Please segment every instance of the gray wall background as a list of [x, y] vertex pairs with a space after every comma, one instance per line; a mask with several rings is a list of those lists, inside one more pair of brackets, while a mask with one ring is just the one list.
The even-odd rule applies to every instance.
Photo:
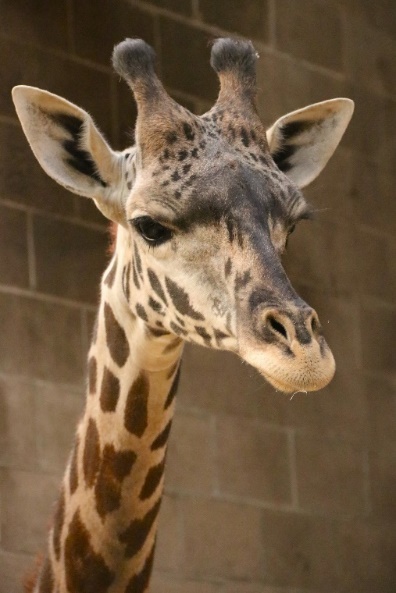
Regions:
[[0, 7], [0, 593], [17, 593], [22, 575], [44, 544], [56, 494], [84, 397], [85, 359], [108, 242], [105, 221], [88, 201], [69, 195], [46, 177], [35, 161], [22, 134], [9, 97], [13, 84], [34, 84], [64, 96], [89, 110], [115, 148], [127, 145], [126, 130], [134, 125], [134, 106], [129, 93], [111, 72], [109, 61], [113, 44], [128, 36], [141, 36], [157, 49], [160, 72], [171, 94], [191, 109], [200, 113], [216, 99], [217, 81], [209, 66], [208, 39], [233, 32], [253, 39], [259, 51], [259, 109], [265, 123], [312, 102], [337, 96], [354, 97], [357, 109], [350, 130], [323, 175], [305, 192], [319, 212], [316, 221], [301, 224], [291, 239], [285, 264], [300, 295], [317, 308], [339, 367], [332, 385], [317, 394], [295, 396], [291, 401], [268, 386], [253, 371], [229, 355], [196, 348], [187, 348], [169, 456], [153, 588], [154, 593], [388, 593], [396, 591], [396, 374], [395, 370], [396, 298], [396, 8], [394, 0], [116, 0], [2, 0]]

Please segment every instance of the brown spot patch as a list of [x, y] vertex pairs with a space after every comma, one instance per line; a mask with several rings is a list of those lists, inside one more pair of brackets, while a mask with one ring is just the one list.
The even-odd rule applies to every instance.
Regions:
[[113, 286], [116, 274], [117, 268], [117, 258], [115, 257], [107, 274], [104, 280], [104, 282], [110, 289]]
[[56, 559], [59, 560], [60, 558], [61, 544], [61, 535], [64, 522], [65, 512], [65, 496], [62, 488], [58, 502], [54, 518], [53, 531], [53, 545]]
[[171, 428], [172, 422], [172, 420], [170, 420], [163, 430], [158, 435], [153, 442], [151, 446], [151, 450], [153, 451], [163, 447], [166, 445], [168, 440]]
[[153, 270], [149, 268], [147, 271], [149, 281], [152, 288], [159, 298], [166, 304], [167, 304], [167, 300], [163, 289], [159, 279]]
[[100, 401], [101, 409], [105, 412], [113, 412], [116, 408], [120, 393], [120, 383], [118, 378], [106, 367], [104, 369], [102, 381], [101, 386]]
[[164, 471], [165, 457], [160, 463], [150, 468], [148, 472], [144, 483], [139, 496], [140, 500], [145, 500], [151, 497], [156, 490], [162, 478]]
[[129, 582], [125, 591], [125, 593], [144, 593], [147, 589], [149, 583], [150, 577], [152, 570], [154, 557], [155, 547], [155, 543], [154, 543], [150, 552], [141, 571], [132, 577]]
[[139, 437], [141, 437], [147, 427], [148, 418], [147, 405], [149, 393], [149, 381], [147, 376], [145, 373], [141, 372], [132, 385], [129, 391], [126, 404], [124, 422], [126, 429], [131, 433]]
[[179, 366], [179, 361], [176, 361], [170, 368], [167, 374], [167, 379], [170, 379], [174, 374], [177, 370]]
[[[181, 343], [181, 339], [179, 338], [177, 338], [173, 340], [166, 345], [163, 351], [163, 354], [167, 354], [171, 352], [177, 348], [180, 344]], [[183, 331], [185, 331], [180, 328], [182, 333]]]
[[165, 404], [164, 408], [165, 410], [170, 406], [173, 401], [176, 394], [179, 382], [181, 366], [179, 366], [168, 395]]
[[105, 302], [104, 311], [107, 345], [114, 361], [118, 366], [122, 367], [128, 358], [130, 349], [124, 329], [121, 326], [116, 319], [112, 310], [109, 304]]
[[203, 320], [204, 318], [202, 314], [194, 310], [190, 303], [189, 297], [187, 293], [177, 284], [169, 278], [165, 278], [165, 281], [167, 289], [175, 307], [182, 315], [187, 315], [194, 319], [199, 320]]
[[69, 532], [65, 542], [65, 564], [66, 582], [69, 593], [106, 593], [113, 582], [115, 578], [115, 574], [109, 569], [101, 555], [96, 553], [91, 544], [89, 532], [81, 520], [79, 512], [77, 510], [69, 526]]
[[70, 462], [69, 479], [70, 493], [73, 494], [77, 490], [78, 484], [78, 456], [79, 442], [79, 438], [77, 435], [73, 451]]
[[43, 564], [40, 575], [38, 587], [38, 593], [53, 593], [54, 581], [54, 576], [52, 567], [50, 559], [46, 557]]
[[88, 362], [88, 382], [89, 394], [93, 395], [96, 391], [97, 377], [97, 362], [95, 357], [90, 357], [89, 361]]
[[137, 303], [136, 306], [136, 312], [138, 316], [146, 322], [148, 321], [148, 317], [144, 307], [141, 304]]
[[119, 508], [121, 500], [122, 481], [130, 474], [133, 465], [136, 460], [136, 455], [132, 450], [116, 451], [112, 445], [106, 445], [103, 452], [101, 465], [95, 486], [96, 507], [99, 514], [103, 519], [106, 514]]
[[143, 546], [158, 515], [161, 503], [161, 499], [159, 499], [151, 510], [150, 509], [142, 519], [136, 519], [131, 522], [125, 531], [120, 534], [119, 538], [120, 542], [126, 545], [125, 550], [125, 557], [130, 558], [140, 551]]
[[95, 421], [91, 418], [89, 421], [85, 437], [85, 443], [83, 457], [83, 468], [85, 480], [88, 487], [92, 487], [94, 483], [99, 467], [100, 461], [100, 443], [98, 430]]

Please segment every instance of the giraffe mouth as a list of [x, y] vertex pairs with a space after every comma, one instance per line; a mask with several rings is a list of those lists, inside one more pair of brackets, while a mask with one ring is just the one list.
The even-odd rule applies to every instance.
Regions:
[[327, 345], [323, 353], [314, 345], [308, 348], [300, 348], [299, 354], [288, 358], [276, 347], [270, 347], [265, 349], [251, 348], [246, 349], [241, 355], [244, 360], [250, 364], [277, 390], [286, 393], [292, 393], [298, 391], [310, 392], [319, 390], [327, 386], [333, 378], [335, 371], [335, 363], [333, 355]]

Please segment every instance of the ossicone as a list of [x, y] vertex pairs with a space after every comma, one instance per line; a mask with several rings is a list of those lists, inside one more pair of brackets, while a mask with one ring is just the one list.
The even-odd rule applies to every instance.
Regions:
[[112, 58], [112, 63], [115, 70], [118, 74], [126, 80], [132, 82], [139, 78], [145, 78], [155, 76], [155, 67], [156, 54], [152, 47], [140, 39], [132, 39], [128, 38], [114, 47]]
[[250, 76], [255, 75], [255, 66], [258, 55], [251, 41], [247, 41], [229, 38], [219, 38], [213, 42], [210, 62], [213, 69], [219, 74], [223, 72], [230, 71], [238, 72], [243, 75]]

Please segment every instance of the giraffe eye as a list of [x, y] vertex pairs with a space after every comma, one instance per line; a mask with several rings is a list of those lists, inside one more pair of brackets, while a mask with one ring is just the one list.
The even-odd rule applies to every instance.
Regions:
[[294, 224], [289, 228], [288, 233], [289, 235], [293, 233], [295, 229], [296, 225]]
[[143, 216], [135, 218], [131, 221], [133, 225], [142, 237], [148, 244], [152, 246], [156, 246], [161, 244], [169, 240], [172, 236], [172, 231], [166, 227], [165, 227], [148, 216]]

